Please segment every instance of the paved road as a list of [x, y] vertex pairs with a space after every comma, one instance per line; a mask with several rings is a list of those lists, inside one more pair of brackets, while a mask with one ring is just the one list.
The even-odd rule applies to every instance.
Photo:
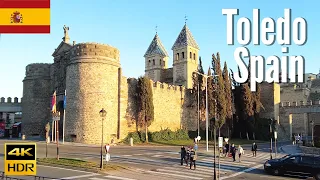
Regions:
[[[123, 171], [109, 172], [103, 175], [81, 172], [74, 172], [67, 175], [68, 171], [64, 172], [64, 170], [60, 169], [61, 173], [51, 173], [50, 168], [39, 166], [38, 172], [45, 176], [50, 176], [56, 178], [63, 178], [70, 177], [74, 179], [86, 179], [95, 180], [112, 179], [129, 180], [135, 179], [140, 180], [161, 179], [199, 179], [212, 179], [213, 175], [213, 162], [214, 158], [212, 153], [199, 153], [196, 170], [191, 170], [188, 168], [179, 164], [179, 147], [129, 147], [117, 146], [115, 147], [111, 147], [111, 162], [126, 165], [135, 169], [132, 171]], [[261, 168], [266, 160], [270, 158], [270, 154], [268, 150], [264, 151], [263, 148], [268, 148], [268, 144], [263, 145], [259, 145], [260, 150], [257, 155], [257, 157], [253, 157], [249, 149], [245, 147], [246, 150], [241, 162], [232, 162], [232, 158], [220, 158], [220, 179], [257, 179], [265, 177], [276, 178], [274, 177], [265, 175]], [[100, 147], [86, 147], [66, 145], [60, 145], [60, 157], [64, 157], [84, 159], [92, 161], [99, 161]], [[44, 157], [45, 153], [45, 144], [41, 143], [37, 143], [37, 157]], [[55, 157], [56, 151], [56, 145], [50, 143], [49, 148], [49, 157]], [[0, 147], [0, 153], [3, 153], [3, 149]], [[0, 145], [4, 143], [4, 141], [0, 141]], [[217, 163], [217, 173], [218, 171], [218, 161]]]

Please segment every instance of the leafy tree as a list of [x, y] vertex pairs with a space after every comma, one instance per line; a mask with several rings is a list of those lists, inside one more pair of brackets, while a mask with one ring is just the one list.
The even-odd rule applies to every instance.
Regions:
[[217, 105], [216, 112], [217, 121], [216, 127], [218, 127], [219, 131], [219, 137], [220, 135], [220, 129], [225, 122], [227, 114], [226, 110], [226, 106], [225, 91], [224, 82], [221, 69], [220, 60], [220, 56], [219, 51], [216, 56], [213, 53], [212, 58], [212, 63], [214, 72], [215, 73], [213, 74], [218, 76], [214, 78], [216, 84], [215, 89], [216, 105]]
[[232, 92], [231, 81], [230, 81], [228, 69], [227, 64], [228, 63], [224, 62], [223, 76], [224, 82], [224, 88], [226, 104], [226, 120], [228, 128], [228, 133], [229, 135], [229, 130], [230, 126], [232, 128], [233, 110]]
[[153, 100], [152, 85], [150, 79], [146, 77], [139, 77], [138, 82], [137, 88], [137, 92], [138, 96], [137, 95], [138, 114], [137, 125], [142, 128], [143, 126], [145, 129], [146, 142], [148, 143], [148, 128], [151, 124], [154, 119], [154, 109]]

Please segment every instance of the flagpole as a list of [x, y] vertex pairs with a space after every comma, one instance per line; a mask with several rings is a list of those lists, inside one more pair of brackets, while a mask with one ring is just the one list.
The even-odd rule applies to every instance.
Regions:
[[64, 144], [65, 130], [65, 114], [66, 110], [65, 112], [66, 105], [65, 102], [66, 104], [65, 100], [66, 102], [66, 89], [65, 91], [64, 104], [64, 108], [63, 121], [63, 139], [62, 144]]
[[54, 142], [54, 133], [55, 129], [54, 125], [54, 121], [52, 119], [52, 126], [51, 130], [52, 128], [51, 133], [52, 135], [51, 142]]

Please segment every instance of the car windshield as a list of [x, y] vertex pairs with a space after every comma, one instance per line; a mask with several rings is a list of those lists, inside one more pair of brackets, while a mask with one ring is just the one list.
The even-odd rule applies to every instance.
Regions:
[[289, 156], [290, 158], [290, 155], [286, 155], [282, 157], [281, 156], [280, 160], [284, 160], [288, 158]]

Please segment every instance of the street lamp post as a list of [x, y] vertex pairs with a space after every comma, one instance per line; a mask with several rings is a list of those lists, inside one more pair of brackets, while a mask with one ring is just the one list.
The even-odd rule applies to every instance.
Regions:
[[101, 137], [102, 135], [101, 144], [100, 159], [100, 169], [103, 169], [103, 131], [104, 127], [103, 124], [104, 126], [103, 122], [105, 117], [107, 113], [104, 109], [105, 108], [102, 108], [99, 113], [101, 118], [102, 118], [102, 132]]
[[314, 121], [312, 121], [310, 122], [311, 126], [311, 131], [312, 141], [312, 145], [314, 148]]
[[[208, 137], [209, 137], [208, 132], [209, 123], [208, 120], [208, 78], [211, 77], [212, 77], [212, 75], [206, 75], [198, 72], [194, 72], [196, 73], [203, 76], [206, 80], [206, 149], [207, 153], [209, 151], [208, 146], [208, 140], [209, 142]], [[216, 77], [218, 75], [213, 76]]]
[[198, 108], [197, 106], [198, 110], [197, 108], [198, 112], [198, 117], [197, 121], [198, 127], [198, 138], [200, 135], [200, 106], [199, 108], [200, 104], [200, 101], [199, 103], [200, 99], [200, 86], [198, 82]]
[[272, 147], [272, 134], [273, 136], [272, 132], [272, 128], [273, 120], [274, 119], [270, 118], [270, 126], [269, 124], [270, 128], [270, 136], [271, 134], [270, 141], [270, 159], [272, 159], [273, 148]]

